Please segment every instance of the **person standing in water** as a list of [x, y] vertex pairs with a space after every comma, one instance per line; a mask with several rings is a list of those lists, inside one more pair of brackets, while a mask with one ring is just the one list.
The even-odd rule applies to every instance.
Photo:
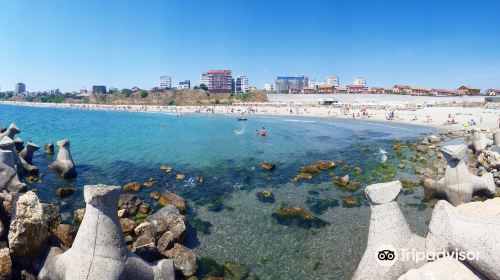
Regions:
[[261, 134], [261, 136], [265, 137], [266, 135], [266, 131], [265, 127], [262, 127]]

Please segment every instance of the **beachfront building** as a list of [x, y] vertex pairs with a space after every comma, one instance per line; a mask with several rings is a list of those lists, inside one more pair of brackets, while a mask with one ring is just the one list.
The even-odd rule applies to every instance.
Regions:
[[430, 90], [422, 87], [412, 86], [410, 86], [409, 89], [409, 93], [412, 95], [417, 96], [421, 96], [428, 95], [430, 92]]
[[485, 95], [492, 96], [500, 96], [500, 89], [488, 89], [485, 93]]
[[234, 81], [234, 92], [237, 93], [244, 93], [250, 91], [249, 80], [248, 82], [248, 77], [244, 75], [237, 75]]
[[18, 94], [24, 94], [26, 91], [26, 85], [23, 83], [16, 83], [15, 86], [15, 92], [16, 96]]
[[307, 94], [312, 94], [316, 93], [316, 87], [303, 87], [302, 89], [302, 93]]
[[273, 91], [272, 89], [272, 85], [268, 83], [267, 83], [265, 84], [264, 85], [263, 90], [267, 92], [271, 92]]
[[392, 94], [393, 92], [391, 88], [375, 87], [371, 87], [368, 91], [368, 93], [375, 94]]
[[473, 87], [469, 86], [462, 86], [458, 88], [457, 91], [460, 95], [479, 95], [480, 93], [480, 89], [478, 88]]
[[106, 86], [102, 85], [93, 85], [92, 88], [92, 93], [95, 94], [106, 94], [107, 92]]
[[348, 93], [348, 89], [345, 87], [338, 87], [335, 89], [335, 93], [342, 94]]
[[201, 74], [200, 80], [200, 84], [204, 84], [207, 86], [209, 93], [230, 93], [234, 92], [234, 81], [232, 77], [232, 70], [210, 70], [205, 73]]
[[326, 85], [331, 85], [337, 87], [340, 85], [339, 82], [339, 77], [335, 75], [331, 75], [333, 76], [328, 76], [326, 79]]
[[402, 85], [396, 84], [392, 89], [393, 92], [399, 94], [409, 94], [410, 92], [410, 87], [406, 85]]
[[347, 93], [352, 94], [363, 94], [367, 93], [368, 89], [365, 85], [348, 85], [347, 88]]
[[305, 74], [300, 76], [294, 76], [296, 77], [288, 76], [278, 76], [276, 80], [275, 81], [275, 91], [279, 93], [299, 93], [301, 92], [303, 87], [308, 87], [308, 82], [309, 84], [308, 78]]
[[171, 81], [171, 77], [169, 76], [163, 75], [165, 76], [161, 76], [160, 79], [159, 88], [163, 90], [166, 89], [168, 89], [172, 87]]
[[327, 94], [334, 93], [337, 86], [326, 84], [319, 86], [317, 92], [323, 94]]
[[431, 95], [439, 97], [448, 96], [455, 96], [457, 95], [456, 91], [449, 90], [445, 89], [432, 89], [430, 92]]
[[189, 90], [191, 88], [190, 84], [190, 80], [185, 80], [180, 82], [179, 81], [177, 89], [180, 90]]
[[363, 77], [358, 77], [354, 79], [353, 84], [353, 85], [360, 86], [366, 86], [366, 79]]

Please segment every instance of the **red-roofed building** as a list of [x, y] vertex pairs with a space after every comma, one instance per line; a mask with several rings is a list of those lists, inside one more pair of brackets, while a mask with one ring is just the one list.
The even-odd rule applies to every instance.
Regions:
[[457, 94], [457, 92], [455, 91], [444, 89], [433, 89], [429, 92], [433, 95], [436, 96], [456, 96]]
[[478, 88], [473, 87], [469, 86], [462, 86], [458, 88], [457, 91], [460, 95], [479, 95], [480, 93], [480, 89]]
[[312, 94], [316, 93], [316, 88], [314, 87], [303, 87], [302, 89], [302, 93], [307, 94]]
[[416, 96], [426, 95], [430, 93], [430, 90], [422, 87], [410, 86], [409, 88], [411, 96], [412, 95], [418, 95]]
[[410, 87], [406, 85], [400, 85], [396, 84], [392, 89], [392, 90], [394, 93], [405, 94], [409, 94], [410, 92]]
[[335, 89], [335, 86], [333, 85], [320, 85], [318, 89], [318, 92], [321, 93], [334, 93]]
[[365, 85], [348, 85], [347, 88], [347, 92], [350, 94], [362, 94], [367, 93], [368, 89]]

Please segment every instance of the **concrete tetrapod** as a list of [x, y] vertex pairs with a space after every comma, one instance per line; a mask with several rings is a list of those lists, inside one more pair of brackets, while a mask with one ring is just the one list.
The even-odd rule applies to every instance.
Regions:
[[10, 139], [14, 139], [14, 136], [19, 133], [21, 132], [19, 128], [14, 124], [16, 123], [11, 123], [9, 127], [6, 130], [6, 131], [0, 134], [0, 140], [4, 137], [6, 136], [10, 138]]
[[17, 170], [18, 174], [22, 175], [27, 173], [30, 174], [35, 174], [38, 172], [38, 168], [28, 163], [22, 158], [19, 155], [15, 148], [15, 147], [14, 143], [10, 137], [6, 136], [4, 136], [0, 141], [0, 149], [3, 150], [7, 150], [11, 151], [14, 159], [14, 163], [17, 167]]
[[[469, 206], [466, 204], [454, 207], [446, 201], [442, 200], [435, 205], [429, 227], [429, 230], [426, 241], [426, 248], [427, 252], [442, 252], [443, 250], [449, 252], [464, 252], [467, 258], [465, 261], [484, 275], [491, 279], [500, 279], [500, 246], [498, 242], [500, 239], [500, 216], [485, 216], [483, 212], [489, 211], [487, 202], [472, 203], [470, 204], [479, 205], [474, 211], [467, 211], [465, 215], [460, 208]], [[500, 198], [497, 197], [495, 205], [497, 213], [500, 203]]]
[[442, 148], [441, 150], [447, 162], [447, 165], [444, 177], [437, 181], [430, 179], [424, 179], [424, 186], [427, 193], [431, 195], [438, 195], [445, 196], [449, 202], [455, 206], [472, 201], [471, 200], [474, 192], [481, 191], [489, 195], [494, 194], [495, 192], [495, 186], [493, 174], [487, 173], [482, 176], [476, 176], [470, 173], [464, 159], [467, 152], [467, 147], [463, 144], [456, 145], [449, 145]]
[[498, 147], [500, 147], [500, 129], [497, 129], [497, 130], [493, 132], [493, 144]]
[[17, 192], [21, 190], [25, 187], [25, 184], [21, 183], [18, 177], [16, 169], [16, 165], [14, 163], [14, 158], [10, 150], [0, 150], [0, 191], [6, 189], [10, 192]]
[[69, 149], [70, 145], [69, 140], [65, 139], [57, 142], [59, 149], [58, 154], [55, 161], [48, 165], [49, 168], [54, 169], [61, 173], [64, 178], [73, 178], [77, 176], [76, 169]]
[[427, 263], [420, 268], [411, 270], [399, 277], [398, 280], [424, 280], [433, 279], [437, 280], [441, 279], [466, 280], [480, 280], [477, 276], [463, 264], [459, 261], [452, 257], [444, 257], [432, 262]]
[[[392, 181], [394, 182], [381, 183], [368, 186], [364, 191], [371, 205], [371, 214], [367, 245], [365, 252], [352, 278], [353, 279], [396, 279], [401, 275], [411, 269], [420, 267], [424, 262], [417, 262], [411, 259], [405, 260], [399, 257], [399, 253], [403, 251], [410, 251], [414, 249], [418, 251], [424, 251], [425, 247], [425, 238], [412, 233], [395, 199], [399, 195], [402, 185], [400, 181]], [[386, 250], [392, 251], [393, 257], [387, 266], [384, 262], [390, 259], [380, 258], [380, 253]]]
[[42, 280], [55, 280], [66, 279], [77, 280], [84, 279], [88, 280], [97, 279], [121, 280], [132, 279], [175, 279], [172, 259], [163, 259], [154, 264], [146, 262], [127, 249], [117, 214], [117, 204], [121, 190], [120, 186], [88, 185], [84, 187], [84, 196], [86, 204], [85, 215], [71, 248], [62, 254], [59, 248], [51, 249], [38, 276]]
[[33, 156], [35, 151], [39, 150], [39, 146], [29, 141], [22, 151], [19, 152], [19, 156], [24, 159], [27, 163], [32, 164], [32, 162]]
[[478, 131], [475, 131], [472, 137], [471, 145], [475, 153], [475, 155], [478, 155], [489, 146], [493, 145], [493, 140], [487, 138], [486, 134]]

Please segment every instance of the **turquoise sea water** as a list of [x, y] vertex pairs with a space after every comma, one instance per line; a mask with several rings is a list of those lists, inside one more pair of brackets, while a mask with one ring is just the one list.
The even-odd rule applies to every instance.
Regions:
[[[84, 206], [82, 189], [84, 185], [102, 183], [110, 185], [122, 185], [131, 181], [143, 182], [152, 177], [159, 183], [152, 187], [144, 187], [138, 195], [158, 208], [149, 197], [149, 192], [169, 190], [177, 193], [188, 199], [188, 218], [194, 226], [188, 229], [187, 244], [201, 257], [212, 257], [220, 263], [233, 262], [245, 265], [261, 279], [345, 279], [351, 276], [364, 250], [369, 222], [369, 206], [363, 198], [363, 188], [352, 194], [335, 186], [328, 171], [310, 180], [294, 182], [293, 177], [299, 173], [300, 167], [321, 160], [344, 160], [333, 172], [340, 176], [348, 174], [363, 186], [380, 181], [369, 173], [380, 165], [379, 147], [392, 152], [390, 145], [397, 139], [411, 140], [432, 130], [423, 127], [362, 121], [284, 117], [249, 116], [247, 122], [237, 122], [235, 116], [187, 115], [182, 117], [161, 114], [38, 108], [0, 105], [0, 126], [7, 126], [14, 121], [22, 131], [17, 137], [40, 145], [66, 138], [71, 141], [71, 152], [77, 167], [78, 177], [73, 180], [63, 180], [46, 167], [53, 159], [43, 154], [43, 148], [35, 154], [34, 162], [42, 173], [42, 183], [31, 184], [28, 188], [36, 188], [41, 200], [59, 202], [67, 220], [71, 222], [73, 210]], [[308, 211], [312, 201], [328, 198], [340, 200], [347, 195], [354, 195], [362, 200], [362, 206], [355, 208], [333, 207], [315, 214], [326, 223], [318, 228], [281, 224], [272, 216], [281, 205], [302, 207]], [[429, 210], [420, 211], [415, 205], [421, 201], [422, 191], [417, 189], [414, 194], [398, 197], [402, 209], [413, 230], [424, 235], [429, 216]], [[58, 199], [54, 191], [61, 186], [77, 187], [78, 191], [69, 198]], [[275, 203], [263, 203], [257, 200], [256, 192], [269, 189], [275, 196]], [[168, 165], [187, 176], [185, 181], [177, 181], [174, 174], [167, 174], [159, 169], [160, 165]], [[262, 171], [259, 164], [265, 160], [276, 164], [276, 171]], [[362, 175], [356, 175], [351, 170], [341, 170], [342, 165], [358, 166], [363, 170]], [[268, 137], [255, 136], [255, 130], [266, 126]], [[195, 178], [202, 175], [206, 177], [205, 184], [197, 184]], [[204, 230], [194, 229], [201, 224], [206, 226]]]

